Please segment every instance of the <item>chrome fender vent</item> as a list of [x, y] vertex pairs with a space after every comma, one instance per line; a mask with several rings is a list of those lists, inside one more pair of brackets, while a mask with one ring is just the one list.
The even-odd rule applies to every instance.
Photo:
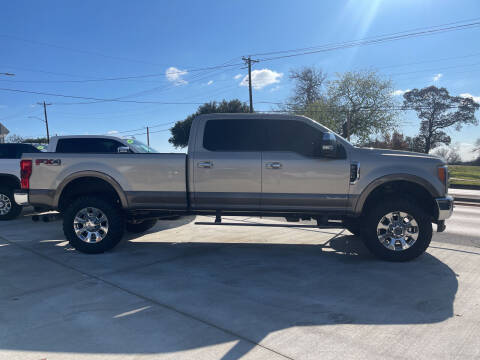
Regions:
[[356, 161], [352, 161], [350, 167], [350, 184], [354, 184], [359, 180], [360, 176], [360, 163]]

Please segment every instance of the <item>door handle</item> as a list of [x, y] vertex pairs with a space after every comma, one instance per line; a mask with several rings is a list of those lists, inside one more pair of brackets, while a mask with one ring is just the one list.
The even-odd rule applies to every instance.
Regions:
[[280, 169], [282, 168], [282, 164], [279, 162], [268, 162], [270, 163], [266, 163], [265, 167], [268, 169]]
[[211, 161], [200, 161], [202, 162], [198, 162], [197, 165], [200, 168], [212, 168], [213, 164]]

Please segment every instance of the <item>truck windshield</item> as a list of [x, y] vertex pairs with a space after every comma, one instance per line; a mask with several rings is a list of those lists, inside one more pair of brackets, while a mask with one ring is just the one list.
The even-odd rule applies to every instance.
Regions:
[[134, 139], [128, 139], [126, 141], [129, 147], [136, 153], [159, 153], [156, 150], [148, 146], [142, 142]]

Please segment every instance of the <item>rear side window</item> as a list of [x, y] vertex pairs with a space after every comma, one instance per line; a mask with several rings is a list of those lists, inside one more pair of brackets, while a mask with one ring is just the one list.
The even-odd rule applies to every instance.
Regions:
[[245, 119], [233, 120], [211, 120], [207, 121], [204, 132], [203, 143], [204, 148], [211, 151], [261, 151], [262, 145], [262, 141], [264, 138], [262, 120], [250, 119]]
[[265, 151], [285, 151], [294, 152], [309, 157], [314, 157], [318, 152], [320, 147], [323, 134], [320, 130], [301, 121], [281, 120], [266, 120], [266, 138], [264, 146]]
[[0, 159], [19, 159], [21, 158], [23, 153], [36, 153], [40, 152], [38, 149], [31, 145], [27, 144], [0, 144]]
[[92, 138], [72, 138], [70, 139], [59, 139], [56, 148], [56, 152], [61, 153], [117, 153], [117, 148], [125, 146], [121, 143], [112, 139]]
[[8, 144], [4, 144], [0, 145], [0, 158], [3, 159], [14, 159], [16, 155], [15, 156], [15, 151], [13, 147]]

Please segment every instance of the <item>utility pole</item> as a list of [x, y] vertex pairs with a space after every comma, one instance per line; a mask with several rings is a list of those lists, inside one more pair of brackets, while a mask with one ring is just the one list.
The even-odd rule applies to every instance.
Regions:
[[44, 100], [43, 103], [36, 103], [39, 105], [43, 105], [44, 109], [44, 119], [46, 127], [47, 139], [47, 143], [49, 143], [49, 131], [48, 120], [46, 107], [53, 104], [49, 103], [46, 103]]
[[252, 85], [251, 68], [251, 64], [257, 62], [259, 62], [259, 60], [252, 60], [250, 56], [246, 57], [242, 57], [242, 60], [247, 64], [248, 68], [249, 89], [249, 97], [250, 109], [250, 113], [253, 113], [253, 106], [252, 89]]
[[150, 135], [149, 128], [148, 126], [146, 127], [147, 131], [147, 146], [150, 147]]

